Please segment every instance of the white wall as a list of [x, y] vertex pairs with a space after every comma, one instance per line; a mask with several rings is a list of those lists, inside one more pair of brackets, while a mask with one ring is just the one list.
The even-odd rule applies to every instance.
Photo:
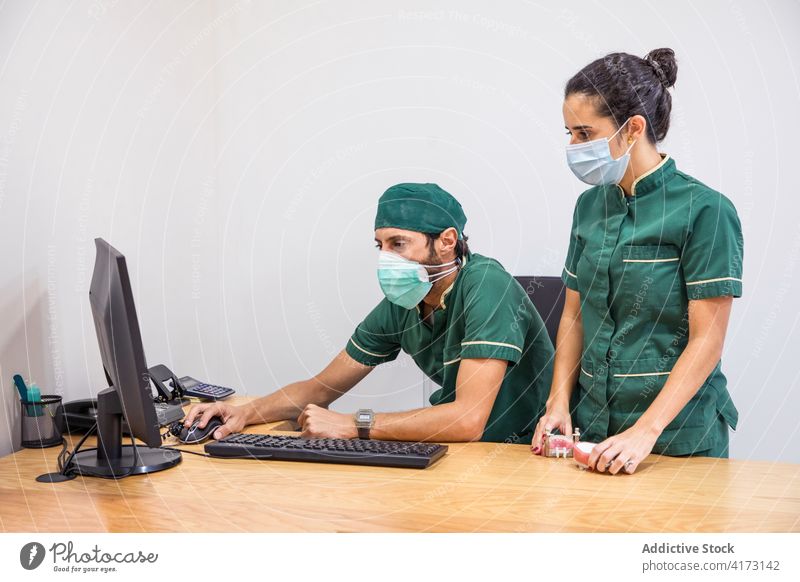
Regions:
[[[456, 194], [466, 209], [472, 249], [499, 259], [515, 274], [560, 274], [573, 204], [582, 188], [565, 167], [561, 104], [564, 81], [590, 60], [617, 49], [640, 55], [663, 45], [674, 48], [680, 61], [672, 131], [663, 148], [677, 159], [679, 167], [727, 194], [737, 205], [746, 231], [745, 297], [736, 301], [723, 361], [742, 420], [731, 447], [734, 457], [800, 462], [797, 412], [799, 335], [797, 305], [800, 225], [793, 174], [800, 149], [798, 58], [800, 10], [796, 2], [606, 3], [461, 2], [297, 2], [8, 2], [0, 6], [0, 358], [0, 455], [19, 440], [11, 374], [19, 372], [67, 399], [83, 397], [105, 387], [87, 299], [96, 235], [105, 237], [128, 256], [148, 361], [260, 395], [319, 370], [345, 343], [355, 325], [381, 297], [373, 271], [372, 224], [377, 196], [398, 181], [435, 181]], [[381, 409], [402, 409], [422, 404], [421, 376], [409, 359], [378, 370], [336, 406], [345, 411], [362, 404]]]

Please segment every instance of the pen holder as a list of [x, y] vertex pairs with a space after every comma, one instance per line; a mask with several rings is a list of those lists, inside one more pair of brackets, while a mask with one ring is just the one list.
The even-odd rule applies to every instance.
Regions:
[[62, 397], [55, 395], [42, 395], [39, 400], [30, 402], [21, 400], [21, 446], [28, 448], [46, 448], [62, 444], [63, 416]]

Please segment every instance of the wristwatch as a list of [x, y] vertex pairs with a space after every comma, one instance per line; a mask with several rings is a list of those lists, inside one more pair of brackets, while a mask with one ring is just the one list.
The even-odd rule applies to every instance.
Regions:
[[355, 424], [358, 431], [358, 439], [370, 439], [370, 430], [374, 424], [374, 412], [370, 409], [358, 409], [355, 415]]

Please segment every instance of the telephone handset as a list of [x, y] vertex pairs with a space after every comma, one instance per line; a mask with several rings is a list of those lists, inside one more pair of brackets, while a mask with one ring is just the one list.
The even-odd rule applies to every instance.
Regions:
[[[98, 403], [96, 399], [83, 399], [69, 402], [63, 404], [63, 420], [60, 426], [61, 432], [74, 433], [84, 433], [91, 429], [97, 421], [97, 411]], [[122, 426], [124, 435], [130, 435], [127, 424], [124, 419]]]
[[159, 364], [149, 368], [149, 372], [150, 378], [155, 386], [157, 393], [154, 398], [158, 402], [171, 402], [182, 397], [184, 393], [184, 389], [180, 381], [174, 373], [166, 366]]

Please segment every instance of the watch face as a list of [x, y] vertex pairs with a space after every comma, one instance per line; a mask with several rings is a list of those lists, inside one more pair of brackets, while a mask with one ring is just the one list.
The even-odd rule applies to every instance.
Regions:
[[371, 415], [367, 413], [360, 413], [358, 416], [358, 421], [361, 422], [369, 422], [371, 417]]

